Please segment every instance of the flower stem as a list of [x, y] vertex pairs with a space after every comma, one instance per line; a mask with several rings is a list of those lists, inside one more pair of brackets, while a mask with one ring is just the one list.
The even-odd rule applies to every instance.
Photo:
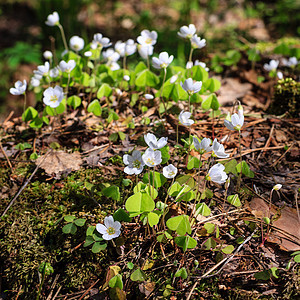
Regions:
[[[163, 81], [160, 93], [160, 96], [159, 97], [163, 104], [164, 105], [165, 113], [167, 112], [167, 109], [164, 101], [162, 95], [164, 87], [164, 85], [166, 77], [166, 68], [164, 68], [164, 74]], [[158, 110], [159, 112], [159, 107]]]
[[188, 104], [188, 111], [191, 112], [191, 108], [190, 101], [191, 96], [189, 93]]
[[239, 132], [239, 149], [240, 159], [241, 169], [238, 177], [237, 188], [237, 193], [240, 187], [242, 174], [242, 157], [241, 142], [241, 138], [240, 129]]
[[62, 37], [65, 49], [65, 50], [69, 51], [66, 40], [65, 34], [63, 28], [61, 24], [58, 24], [58, 26], [60, 30]]
[[126, 69], [126, 57], [128, 56], [124, 55], [123, 60], [123, 69]]
[[26, 102], [27, 98], [26, 97], [26, 93], [24, 93], [24, 101], [23, 108], [23, 112], [25, 112], [26, 106]]
[[189, 60], [187, 61], [192, 62], [192, 56], [194, 48], [192, 46], [190, 52], [189, 56]]

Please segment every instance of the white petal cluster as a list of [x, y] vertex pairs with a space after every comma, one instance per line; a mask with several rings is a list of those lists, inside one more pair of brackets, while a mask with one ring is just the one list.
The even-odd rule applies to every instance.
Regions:
[[265, 70], [269, 72], [271, 71], [275, 71], [277, 68], [279, 64], [279, 60], [271, 60], [268, 65], [266, 62], [263, 67], [264, 67]]
[[213, 156], [215, 156], [219, 158], [228, 158], [229, 156], [229, 154], [226, 154], [225, 151], [224, 146], [222, 144], [218, 143], [216, 137], [213, 142], [211, 150], [213, 151]]
[[273, 187], [274, 188], [272, 189], [277, 191], [281, 189], [282, 187], [282, 185], [281, 184], [277, 184]]
[[162, 52], [159, 54], [159, 58], [153, 57], [152, 59], [153, 67], [157, 69], [159, 69], [163, 68], [163, 69], [167, 68], [169, 64], [173, 61], [173, 55], [169, 56], [170, 55], [166, 52]]
[[138, 43], [137, 48], [139, 53], [142, 58], [147, 59], [147, 57], [153, 55], [153, 53], [154, 47], [152, 45], [144, 44], [143, 45], [139, 44]]
[[15, 84], [13, 88], [10, 88], [10, 93], [13, 95], [20, 95], [25, 94], [26, 88], [27, 88], [27, 84], [26, 80], [24, 80], [22, 81], [24, 82], [20, 81], [15, 82]]
[[109, 62], [115, 62], [119, 60], [120, 56], [120, 54], [113, 49], [111, 48], [108, 49], [102, 53], [104, 58], [105, 59]]
[[194, 146], [196, 149], [201, 155], [212, 150], [212, 147], [210, 146], [212, 141], [208, 138], [203, 138], [200, 143], [198, 139], [199, 138], [193, 137]]
[[152, 46], [156, 44], [157, 40], [157, 32], [155, 31], [143, 30], [140, 36], [138, 36], [137, 41], [140, 45], [150, 45]]
[[207, 175], [206, 176], [206, 180], [216, 182], [214, 183], [222, 184], [226, 182], [228, 175], [224, 172], [225, 166], [219, 163], [210, 168], [210, 169]]
[[147, 145], [153, 150], [157, 150], [163, 148], [167, 143], [168, 138], [166, 137], [162, 137], [159, 139], [157, 139], [155, 135], [150, 133], [149, 133], [145, 135], [144, 134], [144, 139]]
[[163, 174], [166, 178], [170, 179], [174, 178], [177, 175], [178, 169], [172, 164], [169, 165], [163, 168]]
[[150, 100], [154, 99], [154, 96], [150, 94], [145, 94], [144, 97], [148, 100]]
[[123, 157], [123, 161], [125, 165], [127, 165], [124, 170], [125, 173], [129, 175], [133, 175], [133, 174], [137, 175], [141, 173], [145, 164], [142, 158], [141, 152], [137, 150], [132, 151], [132, 155], [125, 154]]
[[183, 109], [179, 115], [179, 119], [180, 123], [186, 126], [190, 126], [195, 123], [194, 122], [191, 118], [190, 120], [190, 118], [192, 114], [189, 112], [185, 112]]
[[150, 167], [154, 167], [158, 165], [162, 162], [162, 156], [160, 151], [156, 151], [150, 148], [148, 148], [142, 156], [142, 158], [145, 164]]
[[62, 72], [66, 72], [69, 73], [75, 68], [76, 64], [75, 60], [70, 60], [67, 62], [63, 60], [59, 63], [59, 68]]
[[194, 64], [195, 66], [198, 65], [205, 69], [208, 73], [209, 71], [209, 69], [204, 62], [200, 62], [199, 60], [196, 60]]
[[43, 93], [44, 97], [43, 96], [43, 101], [44, 103], [52, 108], [54, 108], [58, 107], [61, 102], [62, 101], [64, 96], [63, 89], [63, 88], [57, 85], [54, 88], [50, 87], [46, 89]]
[[48, 61], [46, 61], [44, 65], [41, 65], [36, 68], [38, 69], [33, 71], [34, 75], [35, 78], [39, 80], [42, 79], [43, 76], [48, 76], [49, 71], [50, 67], [50, 65]]
[[91, 47], [92, 49], [101, 48], [105, 48], [111, 46], [112, 43], [111, 43], [109, 38], [105, 37], [100, 33], [96, 33], [95, 35], [94, 33], [92, 44], [91, 42]]
[[59, 69], [60, 68], [56, 67], [49, 70], [49, 75], [51, 78], [55, 78], [59, 76]]
[[85, 44], [83, 39], [81, 37], [77, 36], [72, 36], [74, 37], [71, 37], [70, 41], [69, 45], [70, 43], [70, 48], [75, 51], [77, 52], [78, 51], [82, 50], [84, 48], [84, 44]]
[[115, 47], [115, 51], [119, 53], [121, 57], [128, 56], [129, 56], [135, 53], [137, 48], [136, 44], [135, 44], [134, 40], [130, 39], [125, 42], [119, 41], [116, 42]]
[[196, 49], [200, 49], [206, 46], [206, 40], [204, 39], [202, 39], [196, 35], [194, 35], [191, 39], [191, 44], [192, 48]]
[[285, 66], [293, 68], [296, 67], [299, 62], [296, 57], [290, 57], [288, 60], [284, 58], [282, 60], [282, 64]]
[[40, 84], [40, 80], [35, 77], [32, 77], [30, 82], [31, 86], [36, 87], [38, 87]]
[[242, 127], [244, 124], [244, 117], [243, 113], [236, 114], [236, 113], [231, 116], [231, 121], [225, 119], [224, 122], [225, 126], [230, 130], [235, 130], [240, 131]]
[[50, 26], [54, 26], [59, 25], [59, 16], [57, 12], [56, 11], [52, 13], [53, 14], [48, 15], [47, 19], [45, 23], [46, 23], [46, 25]]
[[48, 50], [44, 51], [43, 55], [46, 60], [51, 60], [53, 56], [52, 52]]
[[187, 78], [184, 83], [181, 82], [180, 84], [183, 89], [190, 95], [191, 95], [200, 91], [202, 86], [202, 82], [200, 81], [196, 81], [194, 82], [192, 78]]
[[101, 235], [102, 233], [102, 238], [105, 240], [111, 240], [117, 237], [121, 234], [121, 223], [117, 221], [114, 221], [113, 217], [111, 216], [107, 217], [105, 217], [104, 221], [104, 225], [99, 223], [96, 225], [96, 229]]
[[181, 27], [179, 32], [177, 33], [178, 35], [179, 36], [186, 39], [191, 39], [196, 32], [196, 28], [194, 24], [190, 24], [187, 26], [183, 26]]

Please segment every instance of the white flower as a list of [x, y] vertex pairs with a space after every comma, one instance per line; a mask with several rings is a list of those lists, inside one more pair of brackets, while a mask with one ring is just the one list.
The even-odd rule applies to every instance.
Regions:
[[178, 33], [177, 32], [178, 36], [183, 37], [181, 38], [191, 39], [196, 32], [196, 28], [194, 24], [189, 24], [189, 26], [183, 26], [181, 27], [179, 32]]
[[152, 59], [153, 67], [157, 69], [166, 68], [167, 68], [169, 64], [173, 61], [173, 55], [169, 56], [167, 52], [162, 52], [159, 54], [159, 58], [153, 57]]
[[56, 11], [52, 13], [53, 14], [48, 15], [47, 20], [45, 23], [46, 23], [46, 25], [50, 26], [54, 26], [59, 25], [59, 16], [57, 12]]
[[170, 79], [170, 83], [172, 84], [176, 82], [178, 78], [178, 74], [173, 75]]
[[84, 51], [84, 56], [87, 57], [91, 57], [92, 56], [92, 52], [90, 51], [86, 51], [85, 53]]
[[283, 79], [283, 73], [280, 71], [278, 71], [277, 74], [278, 79]]
[[70, 48], [75, 51], [79, 51], [83, 49], [84, 48], [84, 44], [85, 44], [83, 39], [81, 37], [77, 36], [73, 36], [72, 38], [71, 36], [70, 43]]
[[186, 69], [191, 69], [193, 66], [193, 62], [192, 61], [188, 61], [186, 65]]
[[163, 148], [167, 143], [168, 138], [167, 137], [163, 137], [158, 140], [154, 134], [149, 133], [145, 135], [144, 134], [144, 139], [146, 143], [151, 149], [155, 150]]
[[179, 115], [179, 119], [180, 123], [186, 126], [190, 126], [195, 123], [194, 122], [194, 121], [190, 119], [191, 115], [191, 113], [189, 112], [185, 112], [183, 109]]
[[279, 60], [271, 60], [268, 65], [266, 62], [263, 67], [264, 67], [265, 70], [269, 72], [271, 71], [275, 71], [277, 68], [279, 64]]
[[121, 55], [117, 52], [113, 50], [115, 49], [110, 48], [108, 49], [102, 53], [105, 60], [106, 59], [108, 61], [115, 62], [119, 60], [120, 56]]
[[180, 82], [181, 87], [190, 95], [191, 95], [200, 91], [202, 86], [202, 81], [196, 81], [194, 82], [192, 78], [187, 78], [184, 83]]
[[219, 158], [228, 158], [229, 156], [229, 154], [226, 154], [225, 151], [224, 146], [222, 144], [218, 143], [216, 138], [215, 138], [212, 145], [212, 149], [211, 149], [213, 152], [212, 156], [217, 156]]
[[150, 100], [154, 99], [154, 96], [150, 94], [145, 94], [144, 97], [148, 100]]
[[243, 113], [237, 114], [236, 113], [231, 116], [231, 121], [225, 119], [224, 122], [225, 126], [230, 130], [235, 130], [240, 131], [244, 123], [244, 117]]
[[121, 223], [117, 221], [114, 221], [113, 216], [108, 216], [110, 217], [105, 217], [104, 221], [104, 225], [99, 223], [96, 225], [96, 229], [101, 235], [102, 233], [102, 238], [105, 240], [110, 240], [119, 236], [121, 233], [120, 228], [121, 230]]
[[62, 100], [64, 96], [63, 92], [63, 88], [62, 88], [59, 86], [55, 86], [54, 88], [50, 87], [46, 89], [43, 93], [44, 97], [43, 96], [43, 101], [44, 103], [52, 108], [54, 108], [58, 107]]
[[24, 82], [20, 81], [15, 82], [14, 88], [10, 88], [10, 93], [13, 95], [20, 95], [25, 94], [26, 88], [27, 88], [27, 84], [26, 80], [24, 80], [22, 81]]
[[32, 77], [30, 82], [33, 87], [38, 87], [40, 84], [40, 80], [35, 77]]
[[91, 46], [92, 49], [96, 49], [97, 47], [104, 48], [108, 47], [113, 43], [111, 43], [109, 38], [105, 37], [103, 37], [101, 33], [96, 33], [95, 35], [94, 33], [93, 40]]
[[228, 175], [224, 172], [225, 166], [219, 163], [210, 168], [210, 169], [208, 173], [205, 178], [206, 180], [216, 182], [214, 183], [222, 184], [226, 182]]
[[148, 148], [142, 156], [142, 158], [145, 164], [150, 167], [154, 167], [158, 165], [162, 162], [161, 153], [160, 151], [156, 151], [150, 148]]
[[163, 174], [166, 178], [170, 179], [174, 178], [177, 175], [178, 169], [172, 164], [169, 165], [164, 167], [163, 170]]
[[46, 61], [44, 65], [41, 65], [36, 68], [38, 69], [33, 71], [35, 77], [40, 80], [43, 76], [47, 76], [50, 68], [50, 65], [48, 61]]
[[129, 165], [125, 167], [124, 172], [129, 175], [135, 174], [137, 175], [141, 173], [145, 164], [142, 158], [141, 152], [137, 150], [133, 150], [132, 155], [125, 154], [123, 157], [123, 160], [124, 164]]
[[52, 52], [48, 50], [44, 52], [43, 55], [46, 60], [51, 60], [53, 56]]
[[204, 39], [202, 39], [196, 35], [194, 35], [191, 39], [191, 46], [195, 49], [200, 49], [204, 47], [205, 47], [206, 43], [206, 40]]
[[150, 45], [152, 46], [156, 44], [157, 38], [157, 32], [155, 31], [144, 30], [140, 33], [142, 34], [137, 38], [137, 42], [142, 45], [147, 44], [145, 45]]
[[142, 45], [139, 44], [137, 47], [139, 53], [142, 58], [147, 59], [147, 57], [152, 55], [153, 53], [154, 47], [151, 45], [144, 44]]
[[288, 60], [284, 58], [282, 60], [283, 65], [289, 67], [294, 68], [298, 63], [298, 61], [296, 57], [290, 57]]
[[118, 88], [116, 88], [115, 91], [118, 96], [122, 96], [123, 95], [122, 91]]
[[58, 67], [56, 67], [54, 68], [49, 71], [49, 75], [51, 78], [55, 78], [59, 76], [59, 71]]
[[128, 75], [124, 75], [123, 78], [123, 80], [128, 81], [130, 80], [130, 76]]
[[200, 154], [205, 154], [203, 153], [208, 152], [212, 150], [211, 145], [210, 147], [211, 141], [209, 138], [203, 138], [201, 142], [199, 144], [199, 140], [195, 137], [193, 137], [193, 139], [194, 145], [196, 149]]
[[69, 73], [75, 68], [76, 64], [75, 60], [70, 60], [67, 62], [66, 63], [63, 59], [59, 64], [59, 68], [62, 72], [66, 72]]
[[281, 184], [277, 184], [273, 187], [274, 188], [272, 189], [277, 191], [281, 189], [282, 187], [282, 185]]
[[113, 61], [109, 61], [105, 64], [113, 71], [121, 69], [120, 68], [119, 64], [117, 62]]
[[200, 60], [196, 60], [194, 64], [195, 66], [198, 65], [205, 69], [208, 73], [209, 69], [209, 68], [205, 66], [207, 65], [203, 62], [198, 61]]
[[125, 42], [117, 41], [115, 45], [115, 50], [119, 53], [121, 57], [128, 56], [129, 56], [135, 53], [136, 51], [136, 46], [135, 42], [131, 39], [130, 39]]

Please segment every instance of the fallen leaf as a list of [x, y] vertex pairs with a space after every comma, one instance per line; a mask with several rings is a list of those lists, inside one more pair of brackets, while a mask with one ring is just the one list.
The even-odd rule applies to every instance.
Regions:
[[[63, 174], [67, 175], [68, 174], [72, 171], [80, 169], [80, 165], [82, 164], [82, 160], [79, 153], [67, 153], [63, 151], [52, 151], [48, 154], [43, 155], [36, 160], [36, 164], [39, 165], [40, 168], [44, 169], [47, 174], [57, 179], [60, 179], [61, 175]], [[47, 155], [46, 159], [45, 157]]]

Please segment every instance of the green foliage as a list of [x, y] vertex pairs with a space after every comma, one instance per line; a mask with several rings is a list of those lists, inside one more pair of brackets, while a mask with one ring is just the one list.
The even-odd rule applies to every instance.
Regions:
[[64, 219], [68, 224], [65, 225], [62, 229], [63, 233], [67, 234], [71, 234], [74, 235], [77, 231], [77, 227], [81, 227], [85, 225], [86, 219], [80, 218], [76, 218], [75, 216], [67, 215], [69, 216], [65, 216]]

